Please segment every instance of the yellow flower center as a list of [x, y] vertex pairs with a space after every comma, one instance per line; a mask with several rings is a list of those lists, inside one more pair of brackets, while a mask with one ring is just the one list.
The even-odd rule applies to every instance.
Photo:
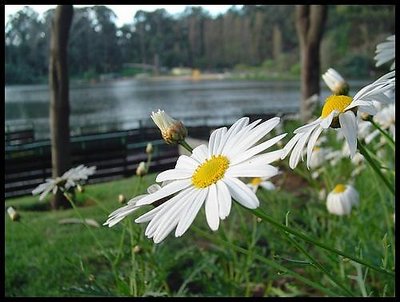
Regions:
[[337, 184], [333, 190], [334, 193], [341, 193], [345, 191], [346, 190], [346, 186], [342, 184], [338, 184], [338, 186]]
[[211, 158], [207, 160], [196, 169], [192, 177], [192, 181], [193, 185], [197, 188], [205, 188], [215, 183], [223, 177], [229, 165], [229, 160], [224, 156], [220, 155], [216, 156], [214, 154]]
[[321, 118], [325, 118], [334, 110], [336, 110], [340, 112], [344, 112], [344, 109], [351, 103], [352, 99], [352, 98], [347, 96], [341, 95], [330, 95], [326, 100], [324, 105], [322, 109]]
[[251, 183], [252, 185], [257, 186], [262, 182], [262, 179], [259, 177], [254, 177], [253, 179], [252, 177]]

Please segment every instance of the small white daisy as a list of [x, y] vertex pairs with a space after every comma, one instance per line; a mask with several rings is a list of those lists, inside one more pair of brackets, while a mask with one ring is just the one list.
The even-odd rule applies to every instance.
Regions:
[[328, 195], [326, 205], [329, 212], [336, 215], [349, 215], [353, 206], [358, 206], [359, 202], [359, 195], [353, 186], [349, 185], [338, 184]]
[[282, 156], [283, 149], [261, 154], [260, 153], [271, 147], [284, 137], [286, 133], [259, 143], [281, 120], [277, 117], [273, 118], [262, 123], [258, 120], [249, 124], [249, 117], [244, 117], [233, 124], [229, 129], [225, 127], [217, 129], [211, 133], [208, 146], [203, 144], [195, 148], [190, 156], [182, 155], [178, 158], [175, 168], [161, 173], [156, 177], [156, 182], [171, 181], [157, 191], [142, 198], [136, 202], [136, 207], [151, 204], [163, 198], [169, 199], [165, 202], [136, 219], [135, 223], [142, 223], [150, 221], [146, 229], [145, 235], [149, 238], [153, 238], [155, 243], [160, 243], [176, 226], [175, 237], [181, 236], [186, 232], [204, 203], [207, 223], [214, 232], [219, 228], [219, 222], [229, 215], [231, 208], [232, 198], [245, 207], [252, 209], [259, 207], [259, 201], [254, 192], [241, 181], [239, 177], [272, 177], [278, 173], [278, 169], [269, 164]]
[[396, 69], [395, 68], [395, 35], [394, 35], [387, 37], [387, 39], [388, 40], [377, 45], [376, 50], [376, 55], [374, 58], [376, 61], [376, 65], [374, 66], [378, 67], [392, 60], [394, 60], [390, 68], [390, 70]]
[[357, 148], [357, 134], [358, 134], [356, 113], [359, 111], [374, 115], [377, 111], [372, 100], [385, 101], [389, 98], [384, 93], [388, 90], [393, 89], [395, 85], [394, 70], [370, 84], [361, 89], [353, 98], [343, 95], [332, 95], [327, 98], [321, 112], [321, 116], [312, 122], [298, 128], [294, 132], [295, 136], [291, 138], [284, 148], [284, 153], [281, 159], [283, 159], [291, 152], [289, 162], [289, 166], [293, 169], [296, 167], [302, 157], [302, 150], [307, 145], [307, 166], [309, 169], [313, 149], [322, 131], [330, 128], [334, 128], [342, 132], [350, 149], [350, 157], [353, 157]]
[[35, 195], [41, 193], [39, 200], [43, 200], [48, 193], [52, 191], [55, 195], [58, 189], [67, 190], [78, 185], [80, 181], [88, 179], [88, 176], [95, 174], [96, 166], [88, 167], [81, 165], [70, 169], [64, 173], [61, 177], [57, 177], [54, 179], [46, 179], [46, 182], [39, 185], [32, 191], [32, 195]]
[[256, 193], [259, 187], [261, 187], [265, 189], [266, 190], [275, 190], [276, 188], [274, 184], [271, 181], [267, 180], [270, 177], [253, 177], [247, 185], [247, 186], [251, 188], [254, 193]]

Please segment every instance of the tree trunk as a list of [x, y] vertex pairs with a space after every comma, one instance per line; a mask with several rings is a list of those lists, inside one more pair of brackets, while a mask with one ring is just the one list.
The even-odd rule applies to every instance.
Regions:
[[327, 6], [323, 5], [296, 5], [296, 28], [299, 39], [301, 67], [301, 96], [300, 115], [303, 122], [307, 122], [312, 116], [313, 105], [309, 98], [315, 94], [320, 95], [320, 46], [321, 42], [327, 15]]
[[[51, 30], [50, 52], [49, 71], [50, 103], [50, 122], [51, 144], [52, 170], [52, 177], [55, 178], [62, 175], [71, 165], [70, 151], [69, 102], [69, 85], [67, 59], [67, 51], [69, 31], [73, 15], [73, 9], [72, 5], [57, 5], [54, 17], [52, 21]], [[69, 203], [59, 190], [51, 204], [52, 209], [56, 209], [70, 207]]]

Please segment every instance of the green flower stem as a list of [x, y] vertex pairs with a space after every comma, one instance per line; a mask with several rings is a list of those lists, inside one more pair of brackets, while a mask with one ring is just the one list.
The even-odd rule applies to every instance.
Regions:
[[288, 233], [284, 233], [289, 241], [301, 252], [310, 260], [311, 264], [322, 272], [326, 274], [333, 282], [350, 296], [353, 296], [352, 292], [343, 285], [324, 268], [318, 261], [290, 236]]
[[327, 250], [364, 265], [376, 271], [392, 276], [394, 276], [394, 272], [386, 270], [366, 262], [341, 251], [326, 245], [311, 238], [295, 230], [285, 226], [276, 221], [270, 217], [266, 215], [259, 209], [247, 209], [255, 215], [264, 220], [284, 231], [294, 235], [297, 237], [302, 239], [315, 245]]
[[130, 230], [130, 241], [131, 259], [131, 263], [132, 267], [130, 275], [130, 294], [133, 296], [137, 296], [137, 291], [136, 272], [136, 267], [135, 254], [133, 250], [134, 244], [133, 228], [131, 219], [130, 221], [129, 219], [128, 225]]
[[[81, 214], [78, 210], [74, 202], [71, 198], [67, 192], [63, 192], [64, 195], [70, 203], [78, 217], [80, 218], [85, 226], [96, 242], [99, 247], [100, 247], [101, 251], [105, 251], [103, 246], [95, 234], [94, 234], [89, 226], [85, 221], [85, 220]], [[109, 261], [111, 260], [106, 256]]]
[[331, 291], [325, 286], [323, 285], [308, 279], [297, 273], [281, 265], [276, 262], [262, 256], [256, 254], [229, 242], [224, 240], [217, 237], [213, 234], [208, 233], [193, 225], [192, 226], [193, 230], [200, 235], [217, 244], [223, 245], [228, 248], [249, 256], [249, 255], [273, 268], [286, 273], [303, 282], [308, 285], [321, 291], [331, 296], [336, 296], [336, 294]]
[[393, 187], [393, 185], [389, 183], [388, 179], [384, 176], [380, 169], [374, 160], [372, 159], [367, 150], [362, 143], [358, 140], [357, 141], [357, 145], [360, 152], [369, 163], [372, 168], [375, 172], [380, 178], [384, 183], [392, 194], [395, 195], [394, 185]]
[[395, 143], [392, 137], [384, 130], [371, 118], [369, 120], [374, 127], [380, 132], [384, 135], [387, 140], [392, 148], [394, 149], [395, 147]]
[[[136, 263], [135, 254], [133, 249], [135, 245], [134, 234], [133, 226], [132, 224], [132, 220], [128, 220], [128, 224], [130, 236], [130, 244], [131, 258], [131, 262], [132, 268], [130, 276], [130, 291], [131, 295], [136, 296], [137, 296], [138, 292], [137, 288], [136, 271]], [[137, 176], [139, 177], [133, 196], [136, 196], [139, 188], [140, 188], [142, 181], [142, 176]]]
[[185, 148], [187, 150], [192, 153], [193, 149], [185, 140], [181, 141], [178, 143]]

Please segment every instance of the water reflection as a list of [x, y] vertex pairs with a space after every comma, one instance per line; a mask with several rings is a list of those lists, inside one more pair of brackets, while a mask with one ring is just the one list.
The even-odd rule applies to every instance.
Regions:
[[[99, 125], [107, 126], [113, 124], [118, 128], [124, 129], [135, 128], [141, 123], [151, 123], [150, 116], [151, 112], [160, 108], [189, 124], [196, 121], [192, 118], [208, 117], [215, 121], [224, 120], [228, 117], [234, 120], [245, 114], [275, 112], [297, 112], [299, 107], [300, 91], [299, 81], [262, 81], [212, 80], [197, 81], [177, 80], [130, 80], [118, 80], [94, 84], [72, 84], [70, 89], [71, 129]], [[47, 138], [49, 131], [49, 93], [47, 85], [20, 85], [5, 87], [5, 114], [6, 124], [13, 125], [34, 125], [36, 138]], [[354, 91], [369, 82], [354, 82], [350, 84]], [[330, 93], [322, 83], [322, 100]]]

